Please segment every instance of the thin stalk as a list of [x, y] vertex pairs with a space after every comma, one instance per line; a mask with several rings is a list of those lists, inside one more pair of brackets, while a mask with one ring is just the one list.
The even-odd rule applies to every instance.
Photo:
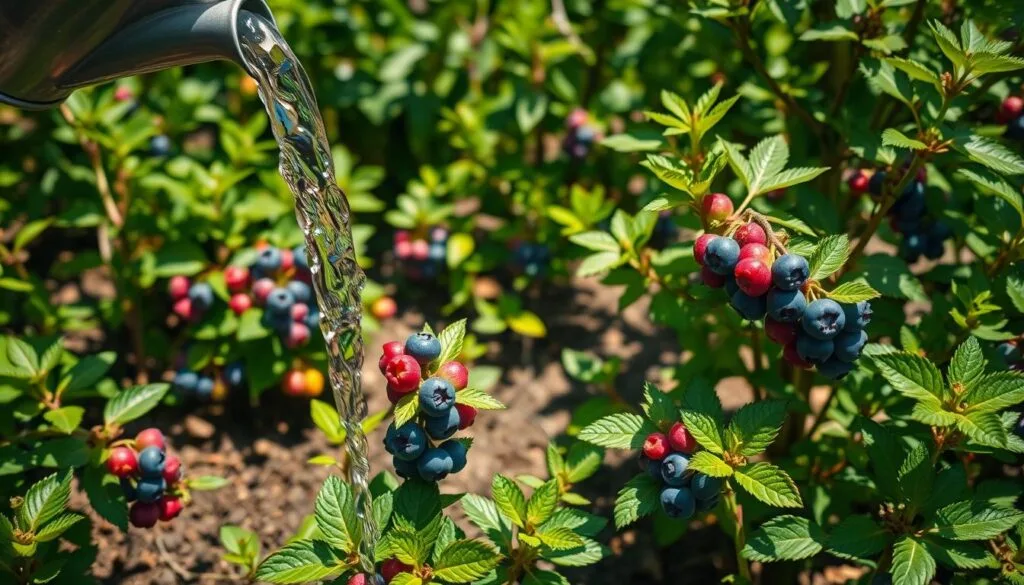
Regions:
[[737, 570], [741, 578], [746, 580], [746, 582], [751, 582], [751, 574], [749, 565], [747, 560], [743, 557], [742, 552], [745, 546], [745, 530], [742, 510], [736, 500], [735, 492], [730, 485], [726, 484], [725, 503], [726, 509], [733, 519], [735, 524], [735, 528], [733, 537], [737, 567]]

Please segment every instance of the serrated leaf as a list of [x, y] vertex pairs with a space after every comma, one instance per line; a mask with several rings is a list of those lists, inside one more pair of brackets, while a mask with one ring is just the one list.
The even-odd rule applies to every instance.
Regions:
[[511, 480], [497, 473], [492, 482], [492, 497], [501, 513], [519, 527], [525, 528], [527, 520], [527, 503], [524, 495], [520, 488]]
[[1024, 201], [1018, 189], [1016, 189], [1000, 177], [994, 175], [988, 171], [978, 172], [967, 169], [959, 169], [956, 174], [970, 181], [982, 191], [1000, 198], [1012, 206], [1024, 220]]
[[882, 355], [872, 356], [872, 360], [879, 369], [885, 378], [896, 390], [913, 399], [926, 402], [939, 403], [945, 394], [945, 386], [940, 372], [932, 362], [918, 355], [902, 352]]
[[495, 398], [482, 390], [471, 388], [467, 388], [456, 393], [456, 403], [471, 406], [479, 410], [497, 410], [506, 409], [505, 405]]
[[81, 485], [89, 500], [89, 504], [103, 519], [117, 527], [122, 531], [128, 531], [128, 516], [127, 507], [122, 490], [116, 478], [106, 473], [104, 468], [93, 466], [86, 466], [83, 475]]
[[525, 575], [521, 585], [571, 585], [569, 581], [557, 572], [534, 568]]
[[389, 585], [423, 585], [422, 579], [410, 573], [399, 573], [394, 578]]
[[765, 450], [775, 439], [785, 419], [786, 411], [786, 403], [778, 400], [766, 400], [745, 405], [736, 412], [726, 430], [726, 436], [729, 441], [729, 452], [749, 457], [759, 454]]
[[316, 399], [310, 401], [311, 418], [314, 423], [325, 435], [329, 442], [334, 443], [339, 443], [345, 438], [345, 431], [342, 426], [340, 418], [334, 407], [327, 403]]
[[41, 542], [47, 542], [57, 538], [75, 524], [85, 518], [83, 515], [71, 512], [67, 512], [60, 515], [54, 518], [39, 529], [36, 533], [36, 541]]
[[502, 557], [499, 553], [483, 542], [474, 540], [457, 540], [450, 545], [441, 553], [437, 562], [433, 568], [435, 577], [441, 580], [456, 583], [465, 583], [481, 578], [497, 566]]
[[682, 417], [686, 427], [701, 446], [715, 454], [720, 455], [725, 452], [722, 436], [723, 430], [723, 415], [721, 403], [713, 387], [706, 384], [701, 384], [689, 389], [684, 396]]
[[936, 571], [936, 564], [934, 559], [927, 551], [921, 542], [909, 536], [901, 536], [894, 544], [891, 571], [893, 579], [893, 585], [928, 585]]
[[961, 48], [958, 40], [952, 31], [947, 28], [939, 21], [934, 20], [929, 23], [935, 39], [940, 49], [946, 56], [949, 60], [959, 67], [962, 67], [966, 61], [966, 56]]
[[355, 504], [350, 487], [336, 476], [328, 476], [318, 493], [315, 500], [315, 517], [316, 523], [325, 541], [335, 549], [339, 549], [348, 553], [354, 550], [357, 538], [361, 534], [355, 510]]
[[476, 494], [467, 494], [461, 499], [460, 503], [469, 520], [490, 536], [494, 542], [501, 542], [511, 538], [511, 524], [509, 520], [502, 516], [494, 502]]
[[642, 407], [646, 415], [655, 425], [660, 427], [664, 424], [671, 424], [679, 420], [679, 410], [675, 405], [671, 398], [664, 392], [649, 382], [645, 382], [644, 389], [644, 400]]
[[730, 477], [733, 473], [733, 468], [720, 458], [708, 451], [699, 451], [693, 455], [690, 461], [688, 469], [695, 471], [700, 472], [712, 477]]
[[927, 446], [919, 445], [908, 453], [898, 472], [898, 483], [904, 502], [916, 509], [920, 508], [928, 501], [935, 478], [935, 474]]
[[895, 69], [891, 64], [871, 59], [864, 59], [859, 66], [862, 73], [872, 87], [895, 98], [910, 107], [916, 102], [913, 87], [908, 76], [904, 73]]
[[595, 536], [602, 531], [609, 521], [606, 518], [575, 509], [569, 508], [561, 508], [546, 522], [544, 528], [566, 527], [583, 536]]
[[1011, 528], [1024, 519], [1024, 512], [1009, 508], [999, 508], [982, 501], [960, 501], [938, 510], [933, 526], [927, 530], [940, 537], [955, 540], [985, 540], [993, 538]]
[[43, 418], [52, 424], [56, 429], [65, 434], [71, 434], [81, 423], [85, 412], [84, 408], [77, 406], [67, 406], [57, 409], [48, 411], [44, 413]]
[[17, 510], [18, 518], [22, 520], [25, 529], [34, 531], [65, 511], [70, 498], [72, 473], [69, 469], [61, 473], [51, 475], [36, 483], [29, 488], [24, 498], [24, 504]]
[[165, 383], [157, 383], [138, 386], [123, 390], [109, 400], [104, 409], [104, 420], [106, 424], [124, 424], [145, 415], [161, 401], [169, 389], [169, 385]]
[[794, 482], [781, 468], [766, 462], [757, 462], [734, 471], [734, 476], [738, 484], [759, 500], [770, 505], [780, 507], [802, 507], [802, 500]]
[[829, 551], [841, 557], [857, 559], [865, 559], [872, 558], [885, 548], [892, 539], [892, 534], [874, 522], [871, 518], [861, 515], [851, 515], [842, 521], [834, 530], [830, 536], [828, 542]]
[[1001, 55], [989, 53], [974, 54], [972, 60], [973, 68], [973, 72], [978, 74], [997, 73], [1016, 71], [1024, 68], [1024, 59], [1010, 55]]
[[752, 179], [753, 172], [749, 162], [741, 152], [737, 145], [719, 138], [718, 145], [723, 149], [726, 154], [729, 165], [737, 176], [749, 190]]
[[442, 502], [437, 483], [413, 480], [404, 482], [394, 493], [394, 501], [393, 522], [396, 527], [414, 533], [426, 527], [442, 513]]
[[653, 512], [659, 507], [661, 484], [645, 472], [636, 476], [626, 483], [624, 487], [618, 492], [614, 508], [614, 516], [616, 528], [620, 529]]
[[1003, 175], [1017, 175], [1024, 174], [1024, 159], [1001, 144], [991, 139], [976, 135], [971, 135], [966, 142], [962, 143], [958, 141], [955, 145], [957, 149], [962, 151], [971, 159]]
[[998, 414], [990, 411], [975, 411], [958, 417], [956, 428], [973, 440], [987, 446], [999, 448], [1005, 448], [1007, 444], [1007, 433]]
[[599, 419], [583, 428], [578, 435], [579, 439], [602, 447], [618, 449], [639, 449], [647, 435], [654, 430], [643, 418], [638, 415], [627, 413], [617, 413]]
[[913, 150], [923, 150], [927, 149], [927, 145], [920, 141], [908, 137], [894, 128], [888, 128], [882, 132], [882, 145]]
[[258, 567], [254, 576], [257, 581], [279, 584], [304, 583], [323, 579], [340, 571], [346, 566], [335, 558], [328, 545], [320, 541], [297, 541], [286, 545], [266, 558]]
[[939, 81], [938, 76], [922, 64], [908, 59], [890, 57], [883, 59], [883, 61], [904, 72], [913, 79], [924, 81], [933, 85], [939, 88]]
[[662, 90], [660, 94], [661, 101], [664, 107], [681, 120], [691, 120], [690, 108], [683, 98], [676, 94], [666, 90]]
[[862, 280], [856, 280], [841, 284], [831, 291], [826, 293], [828, 298], [843, 304], [854, 304], [863, 301], [871, 300], [879, 297], [880, 293]]
[[581, 547], [585, 544], [583, 538], [576, 534], [570, 529], [566, 527], [543, 527], [535, 533], [544, 545], [556, 551], [565, 551]]
[[763, 184], [759, 187], [759, 193], [768, 193], [777, 190], [808, 182], [814, 179], [830, 169], [827, 167], [804, 167], [798, 168], [786, 169], [764, 180]]
[[931, 555], [941, 564], [951, 568], [967, 569], [998, 568], [1000, 563], [981, 545], [969, 542], [953, 542], [946, 540], [939, 540], [928, 538], [922, 542]]
[[780, 211], [776, 211], [775, 215], [767, 217], [768, 222], [799, 233], [813, 237], [817, 235], [813, 229], [801, 220], [787, 215]]
[[748, 190], [753, 193], [758, 194], [766, 191], [765, 186], [769, 185], [771, 179], [784, 170], [789, 157], [789, 148], [781, 134], [761, 140], [751, 151], [749, 161], [750, 172]]
[[690, 128], [688, 121], [679, 119], [673, 116], [658, 112], [652, 111], [644, 111], [643, 113], [647, 119], [663, 126], [680, 130], [683, 133], [689, 132]]
[[548, 520], [557, 508], [559, 497], [559, 485], [557, 479], [553, 479], [546, 482], [535, 490], [527, 503], [527, 508], [526, 519], [528, 524], [535, 527], [539, 526]]
[[770, 519], [751, 534], [742, 552], [744, 557], [753, 561], [766, 562], [807, 559], [815, 555], [823, 549], [826, 538], [820, 527], [805, 518], [789, 515], [784, 515]]
[[588, 231], [571, 236], [569, 240], [574, 243], [592, 251], [600, 251], [620, 253], [620, 247], [618, 243], [612, 235], [606, 232], [600, 231]]
[[592, 565], [596, 563], [606, 556], [607, 552], [607, 548], [590, 538], [582, 537], [582, 546], [562, 551], [544, 551], [543, 558], [558, 566], [575, 567], [582, 567]]
[[[962, 399], [967, 408], [967, 413], [982, 411], [989, 412], [995, 412], [1024, 402], [1024, 374], [1013, 371], [1000, 371], [983, 376], [977, 383], [971, 385], [969, 390], [963, 394]], [[985, 362], [981, 361], [982, 368]], [[980, 347], [978, 356], [980, 359]]]
[[439, 357], [434, 363], [439, 365], [458, 358], [462, 351], [464, 338], [466, 333], [467, 319], [461, 319], [444, 328], [437, 337], [441, 343], [442, 351]]
[[[971, 391], [983, 375], [987, 363], [982, 352], [981, 347], [977, 339], [969, 336], [956, 350], [951, 361], [948, 372], [949, 383], [952, 385], [959, 384], [965, 393]], [[969, 405], [973, 401], [967, 401]]]
[[19, 339], [12, 337], [5, 338], [7, 346], [6, 354], [9, 362], [17, 369], [33, 373], [33, 375], [38, 373], [39, 365], [38, 355], [31, 345]]
[[567, 473], [566, 477], [570, 483], [578, 483], [592, 476], [599, 468], [603, 460], [604, 452], [602, 448], [582, 442], [576, 442], [570, 449], [566, 459]]
[[[698, 120], [699, 134], [702, 136], [712, 129], [716, 125], [720, 122], [740, 97], [741, 96], [737, 95], [718, 103], [701, 117]], [[722, 163], [724, 166], [725, 162], [723, 159]]]
[[820, 241], [808, 260], [810, 268], [810, 279], [820, 281], [830, 276], [845, 265], [850, 253], [848, 236], [844, 234], [827, 236]]
[[396, 405], [394, 409], [394, 424], [397, 429], [414, 418], [417, 413], [419, 404], [418, 393], [413, 392], [402, 397]]

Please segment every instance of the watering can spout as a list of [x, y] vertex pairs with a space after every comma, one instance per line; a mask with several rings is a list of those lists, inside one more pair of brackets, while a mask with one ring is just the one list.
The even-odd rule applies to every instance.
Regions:
[[273, 17], [263, 0], [0, 0], [0, 101], [28, 109], [43, 109], [60, 103], [75, 89], [125, 76], [150, 72], [170, 67], [214, 60], [231, 60], [243, 65], [238, 40], [239, 21], [252, 14], [273, 24]]

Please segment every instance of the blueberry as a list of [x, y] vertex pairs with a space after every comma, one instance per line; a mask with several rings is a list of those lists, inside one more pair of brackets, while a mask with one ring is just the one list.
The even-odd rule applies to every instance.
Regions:
[[662, 490], [660, 497], [662, 508], [669, 517], [683, 519], [691, 517], [696, 512], [696, 502], [691, 491], [686, 488], [668, 487]]
[[224, 370], [224, 378], [228, 385], [235, 388], [238, 388], [243, 386], [245, 382], [245, 377], [244, 366], [238, 362], [234, 362], [227, 365]]
[[924, 235], [919, 233], [907, 233], [904, 237], [900, 245], [900, 256], [906, 261], [910, 263], [916, 262], [920, 257], [926, 251], [927, 241]]
[[869, 301], [861, 301], [855, 304], [846, 304], [842, 305], [843, 310], [845, 317], [845, 322], [844, 331], [856, 331], [866, 328], [871, 321], [873, 314]]
[[140, 502], [147, 503], [151, 503], [156, 501], [162, 497], [166, 489], [166, 482], [162, 477], [148, 478], [144, 477], [137, 482], [136, 489], [137, 498]]
[[205, 376], [200, 378], [199, 378], [196, 390], [197, 397], [202, 400], [210, 400], [214, 391], [215, 383], [212, 378]]
[[803, 329], [810, 335], [818, 339], [825, 340], [833, 339], [842, 331], [846, 324], [845, 314], [841, 306], [836, 302], [830, 299], [818, 299], [808, 304], [803, 314], [802, 323]]
[[311, 308], [311, 309], [305, 320], [305, 323], [309, 329], [314, 330], [319, 328], [320, 322], [320, 314], [319, 310], [315, 308]]
[[859, 358], [862, 351], [868, 340], [868, 335], [862, 330], [857, 331], [845, 331], [835, 338], [834, 343], [834, 357], [845, 362], [852, 362]]
[[869, 186], [868, 188], [871, 193], [875, 195], [881, 195], [886, 178], [886, 173], [883, 171], [876, 171], [871, 177], [869, 181]]
[[575, 134], [576, 139], [581, 143], [587, 145], [593, 143], [596, 137], [596, 133], [594, 129], [586, 125], [578, 127]]
[[268, 296], [266, 302], [267, 313], [276, 316], [290, 316], [291, 307], [295, 304], [295, 298], [293, 294], [289, 289], [279, 287], [272, 290]]
[[731, 296], [730, 302], [732, 307], [744, 318], [752, 321], [764, 318], [767, 308], [767, 304], [766, 295], [755, 297], [750, 296], [739, 290]]
[[439, 416], [427, 416], [425, 425], [427, 433], [431, 438], [438, 441], [450, 438], [459, 430], [460, 422], [460, 417], [457, 408], [449, 408], [447, 412]]
[[290, 330], [293, 321], [289, 312], [278, 313], [267, 310], [262, 317], [261, 322], [265, 328], [273, 330], [286, 337]]
[[287, 290], [291, 292], [296, 302], [303, 303], [309, 303], [312, 298], [312, 291], [310, 286], [304, 282], [296, 280], [291, 280], [286, 286]]
[[1019, 361], [1021, 357], [1020, 349], [1017, 344], [1009, 343], [1003, 343], [998, 346], [998, 350], [1007, 365]]
[[724, 288], [726, 292], [730, 299], [735, 294], [739, 291], [739, 287], [734, 276], [730, 274], [725, 277], [725, 281]]
[[441, 261], [445, 260], [447, 254], [445, 245], [440, 243], [435, 243], [430, 245], [428, 255], [429, 260], [437, 261]]
[[898, 217], [909, 220], [919, 218], [924, 214], [926, 206], [926, 187], [924, 183], [919, 181], [912, 181], [892, 206], [891, 213]]
[[417, 462], [415, 461], [405, 461], [394, 457], [393, 464], [397, 474], [404, 479], [412, 479], [418, 475]]
[[303, 270], [309, 270], [309, 263], [306, 251], [307, 251], [306, 244], [301, 244], [293, 249], [293, 260], [296, 267]]
[[818, 372], [827, 378], [834, 380], [838, 380], [844, 377], [855, 367], [854, 364], [840, 360], [834, 357], [822, 363], [817, 364]]
[[952, 230], [944, 221], [936, 221], [929, 227], [928, 234], [928, 238], [942, 241], [952, 238], [953, 234]]
[[174, 376], [173, 385], [177, 391], [184, 393], [190, 393], [195, 392], [199, 381], [199, 376], [196, 372], [189, 370], [181, 370]]
[[1021, 115], [1008, 123], [1004, 136], [1011, 140], [1020, 141], [1024, 141], [1024, 115]]
[[709, 242], [705, 251], [704, 261], [706, 266], [715, 273], [723, 275], [727, 275], [731, 273], [735, 267], [739, 259], [740, 248], [737, 242], [731, 238], [727, 237], [717, 237]]
[[388, 449], [398, 460], [412, 461], [416, 459], [423, 453], [427, 446], [427, 435], [423, 428], [414, 422], [410, 421], [396, 429], [393, 423], [388, 427], [385, 440], [385, 444]]
[[143, 477], [160, 477], [163, 473], [165, 462], [165, 453], [161, 448], [154, 446], [144, 448], [139, 454], [138, 461], [140, 472]]
[[647, 457], [641, 456], [640, 461], [643, 469], [650, 475], [659, 481], [662, 481], [661, 470], [662, 461], [648, 459]]
[[417, 469], [421, 478], [426, 481], [438, 481], [445, 478], [454, 469], [454, 462], [452, 456], [445, 450], [437, 447], [433, 447], [426, 450], [417, 462]]
[[796, 347], [798, 355], [805, 360], [812, 363], [819, 364], [830, 358], [834, 350], [834, 342], [831, 340], [820, 340], [801, 332], [797, 336]]
[[712, 510], [717, 507], [720, 500], [720, 494], [716, 493], [713, 497], [706, 499], [697, 499], [697, 508], [701, 511], [708, 511]]
[[945, 253], [945, 244], [944, 240], [935, 238], [929, 234], [926, 238], [926, 243], [924, 251], [925, 257], [931, 260], [938, 260], [942, 258]]
[[772, 273], [773, 281], [776, 287], [782, 290], [798, 290], [804, 285], [809, 277], [809, 266], [807, 260], [802, 256], [795, 254], [786, 254], [776, 259], [772, 266]]
[[441, 343], [435, 336], [429, 333], [422, 332], [411, 335], [406, 341], [405, 348], [406, 354], [410, 355], [416, 359], [419, 363], [424, 364], [428, 363], [438, 358], [441, 352]]
[[798, 290], [787, 291], [774, 288], [767, 293], [767, 314], [777, 321], [791, 323], [799, 321], [802, 316], [807, 304], [804, 294]]
[[137, 490], [130, 479], [126, 478], [121, 478], [119, 482], [122, 491], [126, 499], [126, 501], [130, 503], [138, 499], [138, 495]]
[[661, 475], [664, 482], [669, 485], [676, 486], [685, 485], [690, 477], [686, 473], [690, 461], [688, 457], [680, 453], [671, 453], [664, 458], [661, 463]]
[[467, 448], [463, 442], [455, 440], [448, 440], [441, 444], [440, 448], [446, 451], [452, 459], [453, 463], [451, 474], [459, 473], [465, 466], [467, 462]]
[[908, 233], [915, 232], [921, 229], [922, 225], [922, 217], [916, 217], [911, 219], [907, 219], [899, 217], [894, 217], [892, 225], [894, 230], [900, 233]]
[[165, 135], [161, 134], [152, 137], [150, 140], [150, 151], [153, 156], [161, 157], [170, 155], [172, 144], [170, 138]]
[[188, 291], [188, 297], [191, 302], [192, 310], [204, 311], [210, 308], [213, 304], [215, 298], [213, 288], [209, 283], [203, 282], [192, 284]]
[[257, 270], [264, 275], [269, 275], [280, 269], [282, 262], [282, 257], [279, 249], [272, 247], [268, 247], [260, 251], [252, 268]]
[[455, 401], [455, 388], [450, 382], [442, 378], [436, 377], [432, 377], [422, 383], [419, 390], [419, 398], [420, 406], [427, 416], [438, 417], [443, 415], [448, 416], [448, 411], [453, 408]]
[[723, 482], [720, 478], [715, 478], [699, 472], [692, 477], [690, 488], [694, 496], [698, 500], [708, 500], [718, 496], [721, 490]]

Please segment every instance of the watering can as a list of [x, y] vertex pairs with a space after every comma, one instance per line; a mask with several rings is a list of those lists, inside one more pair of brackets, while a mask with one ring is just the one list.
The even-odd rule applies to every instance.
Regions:
[[154, 71], [170, 67], [216, 60], [229, 60], [243, 64], [237, 33], [240, 19], [253, 15], [274, 24], [271, 12], [263, 0], [0, 0], [0, 102], [26, 109], [44, 109], [60, 104], [74, 89], [126, 76]]

